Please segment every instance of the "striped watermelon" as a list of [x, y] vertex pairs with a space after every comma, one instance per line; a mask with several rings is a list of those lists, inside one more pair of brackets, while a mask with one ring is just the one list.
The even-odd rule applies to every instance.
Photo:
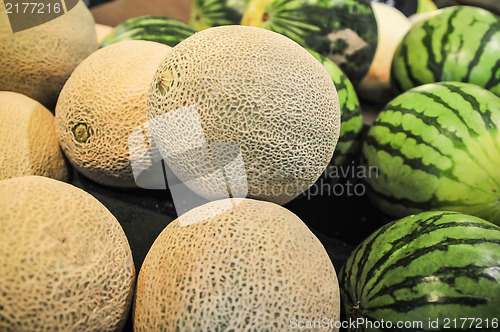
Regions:
[[474, 6], [486, 9], [500, 16], [500, 2], [495, 0], [433, 0], [439, 8], [451, 6], [462, 5]]
[[341, 120], [340, 136], [335, 149], [333, 157], [326, 171], [329, 172], [329, 169], [336, 166], [340, 166], [352, 160], [354, 156], [357, 152], [361, 142], [361, 133], [363, 126], [363, 121], [360, 104], [355, 90], [350, 80], [334, 62], [314, 51], [308, 50], [324, 67], [332, 79], [336, 88], [340, 106]]
[[392, 80], [395, 90], [401, 92], [426, 83], [445, 81], [455, 81], [473, 83], [500, 95], [500, 18], [488, 11], [480, 8], [467, 6], [455, 6], [442, 9], [430, 16], [415, 23], [403, 39], [395, 53], [393, 59], [391, 73]]
[[158, 42], [172, 47], [196, 32], [191, 26], [181, 21], [171, 18], [159, 16], [148, 16], [143, 16], [131, 18], [119, 24], [109, 33], [105, 36], [100, 45], [101, 48], [111, 44], [126, 40], [142, 40]]
[[[364, 323], [349, 331], [424, 331], [449, 330], [472, 330], [481, 326], [481, 331], [499, 331], [500, 297], [500, 228], [480, 218], [454, 212], [436, 211], [413, 215], [387, 224], [373, 233], [354, 250], [342, 268], [339, 277], [343, 307], [348, 318], [359, 320]], [[370, 323], [380, 324], [383, 319], [385, 328], [368, 329]], [[408, 325], [397, 326], [398, 321]], [[462, 318], [470, 320], [464, 322]]]
[[372, 9], [370, 0], [250, 0], [243, 15], [241, 24], [265, 28], [285, 35], [303, 46], [326, 56], [340, 66], [355, 86], [364, 77], [368, 70], [376, 50], [378, 39], [376, 20]]
[[424, 85], [410, 90], [400, 95], [385, 106], [366, 135], [362, 149], [363, 167], [377, 167], [378, 175], [365, 179], [370, 186], [369, 195], [374, 204], [388, 214], [399, 217], [428, 210], [447, 210], [456, 211], [480, 217], [500, 225], [500, 98], [487, 90], [469, 83], [451, 82], [441, 82]]
[[240, 22], [248, 0], [194, 0], [192, 3], [189, 22], [196, 30], [200, 31], [207, 28], [224, 25], [233, 25], [240, 24]]

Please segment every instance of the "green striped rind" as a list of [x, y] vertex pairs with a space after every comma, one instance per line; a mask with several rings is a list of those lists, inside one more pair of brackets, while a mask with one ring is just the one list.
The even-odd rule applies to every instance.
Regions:
[[327, 172], [330, 167], [340, 166], [352, 160], [354, 156], [357, 152], [361, 144], [360, 138], [363, 125], [363, 121], [360, 104], [354, 87], [349, 79], [334, 62], [314, 51], [308, 50], [324, 67], [330, 76], [336, 88], [339, 101], [341, 117], [341, 123], [340, 134], [333, 157], [327, 168]]
[[[422, 328], [414, 329], [403, 329], [410, 331], [430, 331], [429, 322], [439, 319], [441, 329], [446, 319], [457, 319], [457, 324], [462, 324], [461, 318], [476, 318], [475, 325], [482, 326], [482, 331], [499, 331], [490, 324], [494, 318], [498, 319], [500, 304], [500, 228], [482, 219], [454, 212], [436, 211], [410, 216], [387, 224], [375, 232], [361, 243], [351, 254], [339, 274], [339, 281], [343, 306], [348, 317], [355, 320], [359, 317], [374, 321], [392, 321], [394, 332], [397, 321], [406, 322], [419, 321], [423, 323]], [[466, 327], [472, 322], [468, 321]]]
[[372, 9], [370, 0], [250, 0], [244, 13], [241, 24], [262, 27], [283, 34], [305, 47], [313, 50], [327, 57], [336, 63], [347, 75], [354, 85], [358, 84], [368, 71], [376, 50], [378, 39], [376, 19]]
[[456, 6], [439, 10], [433, 15], [414, 24], [403, 39], [395, 53], [392, 64], [391, 73], [392, 82], [395, 90], [401, 92], [426, 83], [445, 81], [455, 81], [473, 83], [500, 95], [500, 21], [499, 17], [481, 8], [465, 6]]
[[101, 48], [111, 44], [126, 40], [142, 40], [158, 42], [173, 47], [183, 40], [197, 32], [190, 25], [178, 20], [170, 18], [158, 16], [141, 16], [129, 19], [116, 26], [110, 33], [105, 36], [100, 45]]
[[224, 25], [239, 25], [248, 0], [194, 0], [191, 9], [189, 22], [196, 30], [200, 31], [207, 28]]
[[377, 175], [364, 179], [370, 186], [369, 195], [375, 205], [388, 214], [399, 217], [428, 210], [450, 210], [478, 216], [500, 225], [500, 136], [498, 130], [500, 123], [500, 98], [488, 91], [473, 84], [454, 82], [441, 82], [421, 86], [410, 90], [402, 94], [386, 105], [366, 135], [362, 150], [363, 166], [377, 167]]

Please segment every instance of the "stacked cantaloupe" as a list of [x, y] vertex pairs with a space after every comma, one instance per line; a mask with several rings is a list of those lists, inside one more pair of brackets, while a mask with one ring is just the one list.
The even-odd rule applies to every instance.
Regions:
[[[68, 183], [68, 169], [62, 152], [76, 170], [102, 186], [135, 187], [132, 162], [147, 163], [154, 153], [161, 155], [177, 176], [196, 192], [212, 202], [190, 211], [167, 227], [152, 247], [141, 270], [136, 295], [134, 318], [136, 330], [286, 330], [292, 319], [313, 321], [324, 318], [339, 319], [339, 294], [335, 270], [322, 245], [299, 218], [281, 206], [295, 198], [315, 182], [332, 157], [339, 135], [340, 115], [337, 91], [324, 67], [305, 49], [282, 35], [255, 27], [231, 26], [206, 29], [172, 48], [155, 42], [125, 41], [97, 50], [95, 23], [82, 3], [58, 19], [14, 36], [7, 28], [6, 16], [0, 16], [0, 41], [9, 47], [0, 49], [4, 74], [0, 79], [0, 99], [0, 138], [6, 149], [0, 152], [0, 160], [10, 173], [0, 173], [0, 244], [0, 264], [5, 273], [0, 273], [0, 330], [73, 330], [110, 331], [122, 328], [130, 307], [136, 275], [128, 242], [117, 220], [96, 199]], [[142, 130], [145, 150], [131, 151], [131, 133]], [[20, 46], [30, 50], [21, 56]], [[77, 29], [84, 41], [74, 37]], [[34, 38], [42, 38], [38, 46]]]

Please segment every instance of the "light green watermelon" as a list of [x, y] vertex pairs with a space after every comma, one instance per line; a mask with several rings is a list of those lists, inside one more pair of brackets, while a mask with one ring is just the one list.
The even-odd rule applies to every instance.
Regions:
[[305, 47], [313, 50], [335, 62], [356, 86], [368, 71], [376, 50], [378, 39], [376, 19], [372, 9], [370, 0], [250, 0], [243, 15], [241, 24], [269, 29], [286, 36]]
[[343, 72], [334, 62], [314, 51], [308, 50], [324, 67], [330, 76], [337, 90], [337, 94], [339, 99], [341, 118], [340, 136], [335, 149], [333, 157], [326, 170], [328, 175], [330, 169], [334, 167], [341, 166], [352, 160], [358, 151], [361, 143], [361, 134], [363, 126], [363, 121], [360, 104], [354, 87], [349, 79]]
[[398, 217], [429, 210], [447, 210], [456, 211], [480, 217], [500, 225], [500, 98], [489, 91], [470, 83], [448, 82], [442, 82], [424, 85], [410, 90], [400, 95], [385, 106], [367, 133], [362, 148], [363, 167], [376, 167], [377, 175], [365, 179], [369, 186], [369, 196], [374, 204], [387, 214]]
[[391, 71], [392, 84], [398, 93], [423, 84], [444, 81], [455, 81], [472, 83], [485, 88], [500, 96], [500, 18], [488, 11], [480, 8], [467, 6], [455, 6], [442, 9], [431, 15], [415, 23], [403, 39], [395, 53], [393, 59]]
[[193, 0], [190, 13], [189, 24], [199, 31], [212, 27], [224, 25], [239, 25], [248, 0]]
[[351, 254], [339, 273], [339, 283], [341, 291], [341, 300], [348, 320], [360, 323], [350, 327], [348, 331], [473, 331], [498, 331], [500, 327], [500, 228], [480, 218], [454, 212], [436, 211], [413, 215], [387, 224], [376, 231], [359, 245]]
[[190, 25], [176, 19], [159, 16], [152, 16], [148, 15], [131, 18], [119, 24], [109, 33], [102, 39], [100, 46], [101, 48], [111, 44], [126, 40], [142, 40], [158, 42], [172, 47], [196, 32]]

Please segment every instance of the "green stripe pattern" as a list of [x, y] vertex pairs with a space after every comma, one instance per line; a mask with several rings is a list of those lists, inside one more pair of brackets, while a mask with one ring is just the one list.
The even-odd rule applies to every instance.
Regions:
[[[391, 321], [394, 325], [390, 331], [395, 331], [396, 322], [422, 321], [422, 327], [416, 328], [399, 329], [406, 331], [431, 331], [429, 320], [434, 321], [439, 318], [439, 328], [444, 328], [445, 319], [457, 319], [457, 327], [462, 327], [460, 318], [475, 318], [473, 327], [482, 327], [481, 331], [498, 331], [498, 325], [492, 324], [492, 319], [499, 319], [500, 297], [500, 227], [479, 218], [455, 212], [435, 211], [410, 216], [388, 223], [363, 241], [352, 253], [341, 270], [339, 277], [343, 307], [348, 317], [355, 320], [360, 317], [372, 321]], [[469, 320], [463, 330], [472, 330]], [[363, 325], [357, 331], [364, 331]], [[382, 331], [375, 328], [369, 331]]]
[[226, 25], [239, 25], [248, 0], [194, 0], [191, 9], [189, 23], [198, 31], [212, 27]]
[[480, 8], [467, 6], [455, 6], [439, 10], [433, 15], [413, 25], [400, 44], [394, 55], [391, 70], [391, 76], [394, 89], [399, 92], [427, 83], [446, 81], [454, 81], [472, 83], [485, 88], [500, 96], [500, 17]]
[[359, 149], [361, 144], [361, 135], [363, 122], [360, 104], [354, 87], [350, 80], [334, 62], [314, 51], [307, 49], [324, 67], [330, 76], [336, 88], [339, 101], [341, 117], [341, 122], [340, 135], [331, 161], [327, 167], [327, 174], [329, 174], [329, 168], [337, 166], [341, 166], [353, 160]]
[[365, 167], [377, 167], [377, 175], [365, 179], [370, 188], [369, 195], [373, 203], [386, 213], [398, 217], [429, 210], [450, 210], [477, 216], [500, 225], [500, 136], [498, 130], [500, 123], [500, 98], [487, 90], [469, 83], [451, 82], [440, 82], [425, 85], [412, 89], [398, 96], [384, 107], [365, 137], [362, 149], [362, 162]]
[[284, 35], [304, 46], [326, 56], [336, 63], [347, 75], [354, 85], [358, 84], [368, 71], [377, 47], [378, 39], [376, 19], [369, 0], [250, 0], [242, 20], [243, 25], [252, 14], [247, 11], [259, 6], [258, 3], [267, 3], [265, 11], [259, 14], [263, 19], [253, 24], [259, 27], [268, 29]]
[[101, 48], [111, 44], [126, 40], [143, 40], [161, 43], [173, 47], [196, 32], [190, 25], [181, 21], [172, 18], [157, 16], [141, 16], [137, 17], [131, 18], [119, 24], [109, 33], [105, 36], [100, 45]]

